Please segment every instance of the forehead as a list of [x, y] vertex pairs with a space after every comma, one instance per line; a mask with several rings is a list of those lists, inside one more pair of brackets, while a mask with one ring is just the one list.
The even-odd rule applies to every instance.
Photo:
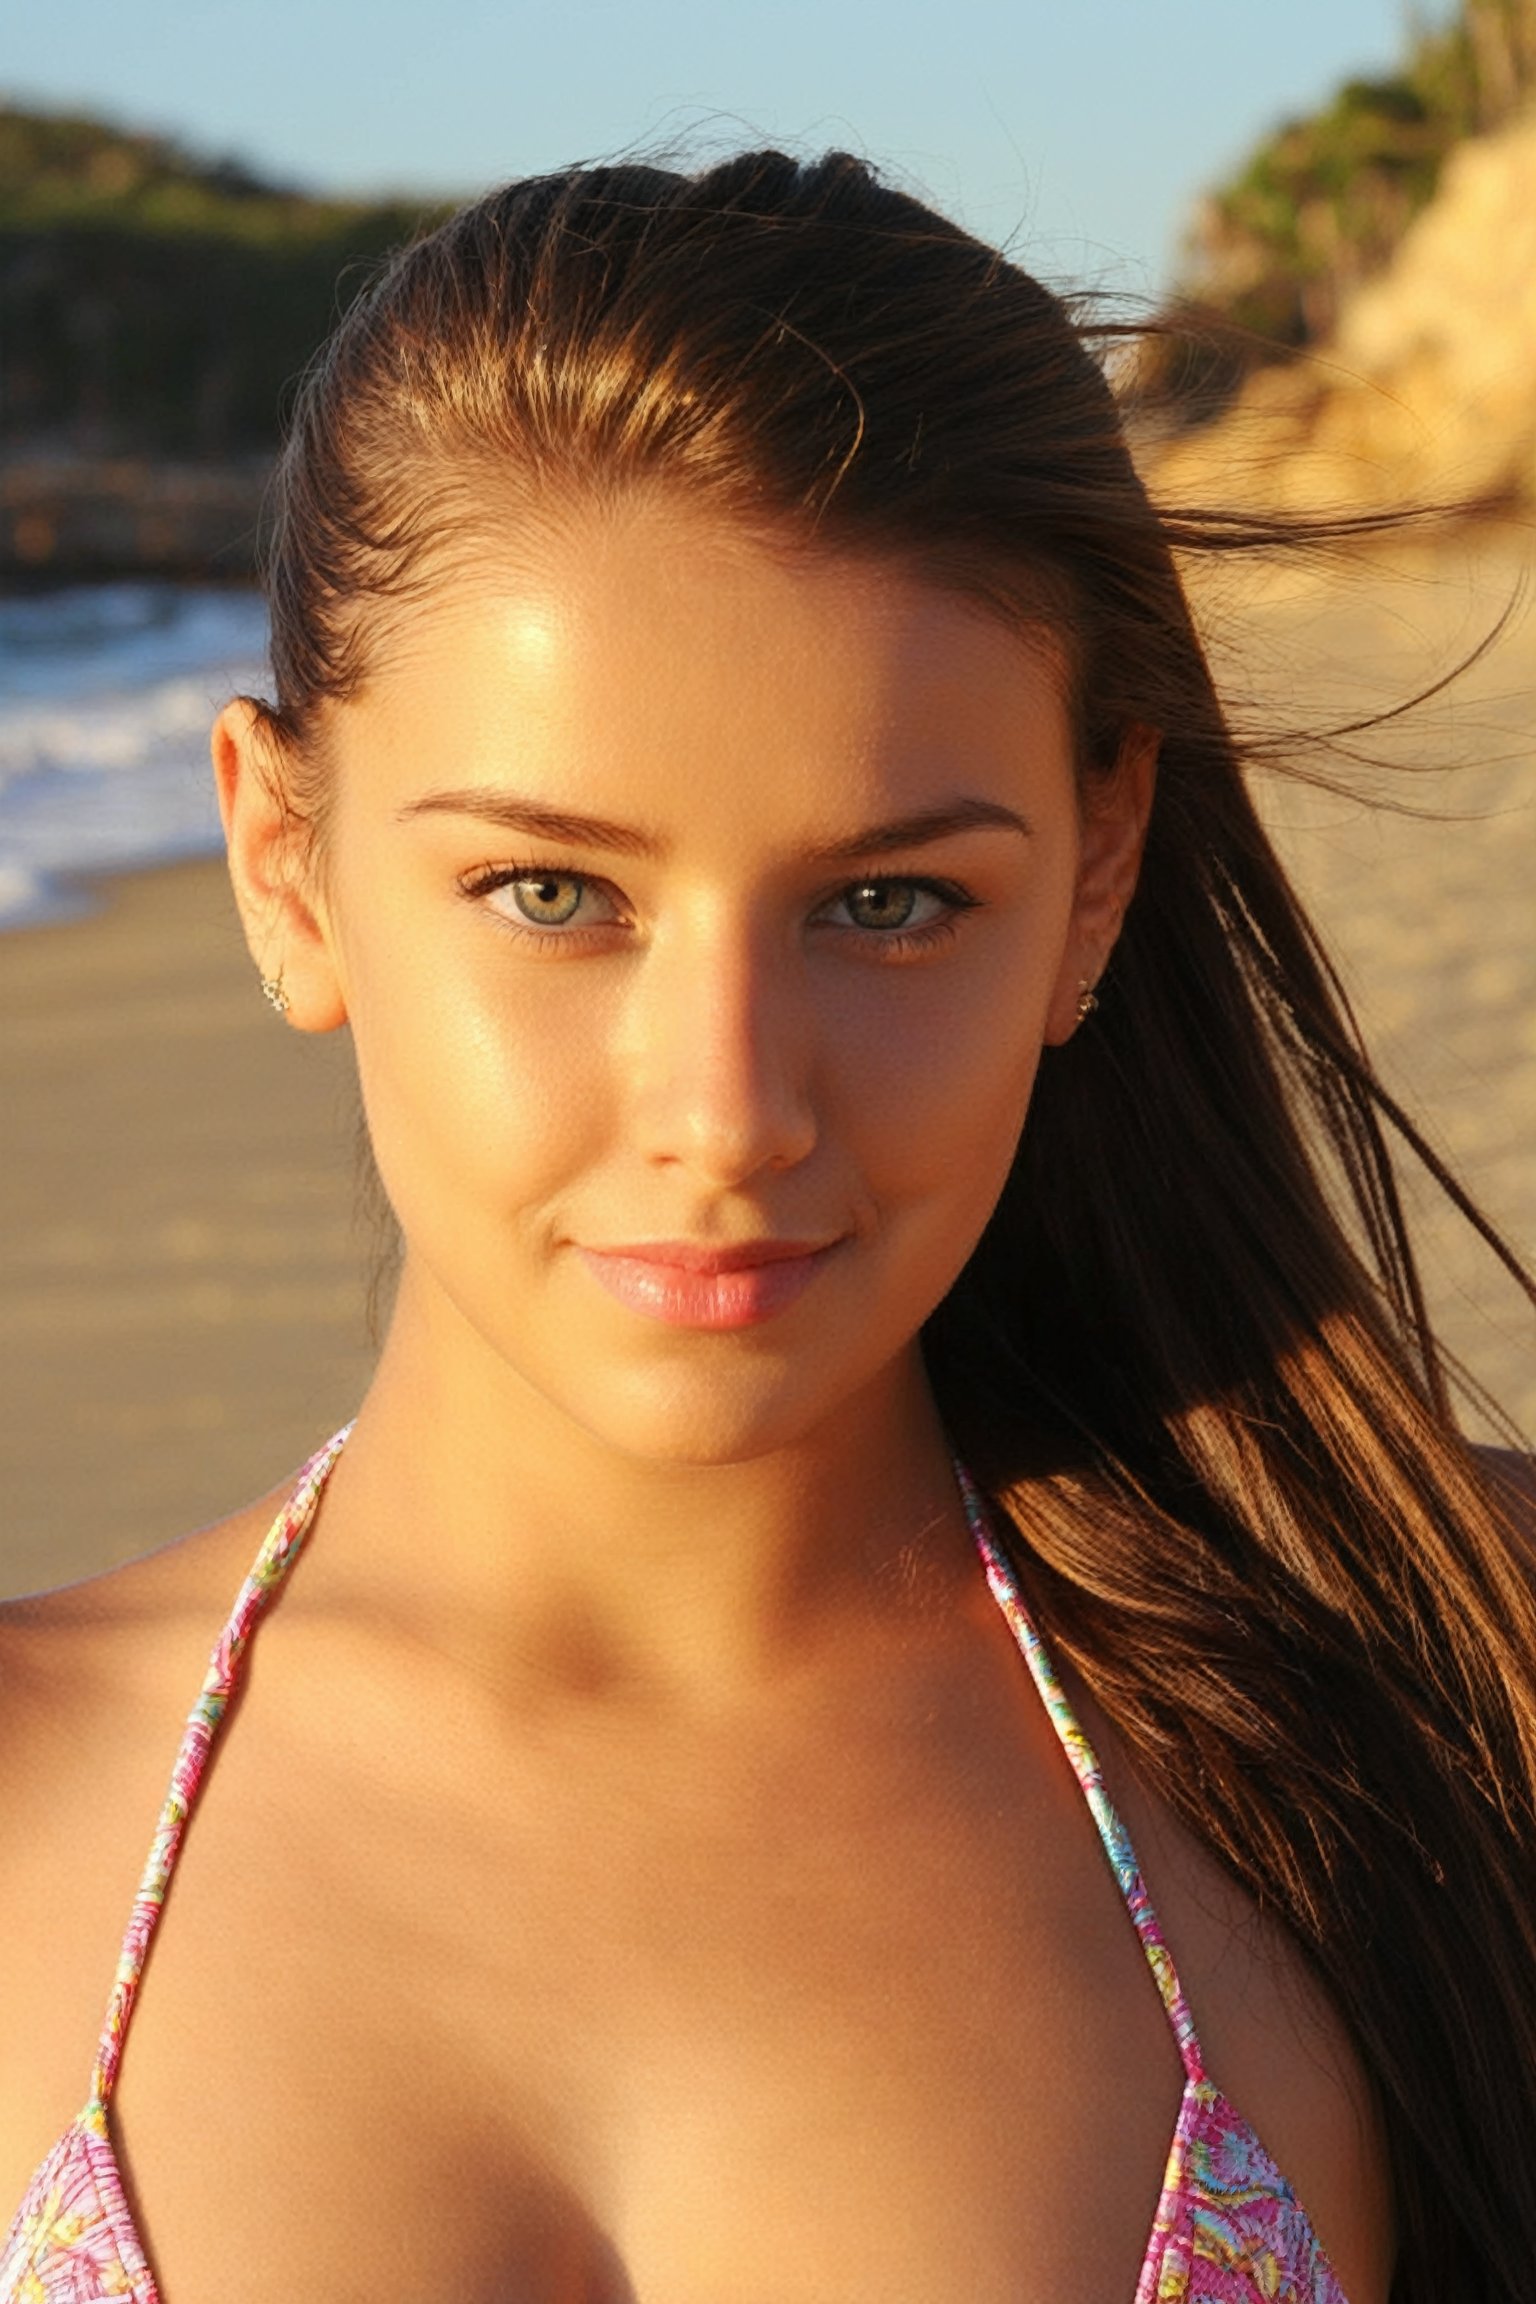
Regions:
[[921, 805], [956, 777], [1008, 785], [1038, 769], [1071, 773], [1066, 648], [1043, 622], [1015, 624], [894, 554], [841, 552], [758, 529], [672, 496], [635, 494], [617, 502], [572, 506], [536, 522], [510, 516], [394, 620], [372, 676], [354, 701], [339, 708], [333, 730], [342, 763], [396, 779], [472, 784], [508, 781], [595, 811], [688, 809], [715, 795], [792, 810], [812, 820], [889, 803]]

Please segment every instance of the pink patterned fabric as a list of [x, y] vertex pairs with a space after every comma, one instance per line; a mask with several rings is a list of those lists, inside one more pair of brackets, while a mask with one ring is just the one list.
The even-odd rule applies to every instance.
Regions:
[[[1302, 2207], [1249, 2126], [1206, 2075], [1195, 2029], [1126, 1831], [1105, 1790], [1099, 1766], [1028, 1615], [1012, 1569], [990, 1535], [979, 1494], [957, 1466], [967, 1517], [993, 1593], [1016, 1638], [1090, 1808], [1161, 1997], [1184, 2063], [1186, 2083], [1134, 2304], [1346, 2304], [1341, 2289]], [[265, 1541], [216, 1647], [201, 1694], [188, 1722], [120, 1958], [86, 2106], [35, 2174], [0, 2257], [0, 2304], [160, 2304], [158, 2290], [129, 2210], [110, 2138], [109, 2107], [139, 1984], [187, 1822], [255, 1624], [300, 1551], [327, 1477], [347, 1434], [343, 1430], [311, 1460]]]

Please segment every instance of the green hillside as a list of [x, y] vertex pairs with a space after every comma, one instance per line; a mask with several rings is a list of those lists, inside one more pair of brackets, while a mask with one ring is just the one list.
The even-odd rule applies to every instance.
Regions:
[[418, 203], [324, 200], [265, 182], [235, 162], [203, 162], [165, 139], [129, 133], [98, 120], [44, 114], [0, 107], [0, 439], [69, 450], [225, 457], [269, 447], [275, 440], [283, 395], [329, 327], [351, 281], [435, 212]]

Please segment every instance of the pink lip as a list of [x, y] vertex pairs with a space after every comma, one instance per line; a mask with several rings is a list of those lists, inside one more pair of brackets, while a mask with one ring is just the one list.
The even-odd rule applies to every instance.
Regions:
[[681, 1242], [646, 1242], [603, 1251], [582, 1247], [578, 1253], [601, 1287], [630, 1308], [671, 1325], [726, 1331], [757, 1324], [784, 1310], [802, 1294], [838, 1242], [816, 1243], [766, 1239], [730, 1247]]

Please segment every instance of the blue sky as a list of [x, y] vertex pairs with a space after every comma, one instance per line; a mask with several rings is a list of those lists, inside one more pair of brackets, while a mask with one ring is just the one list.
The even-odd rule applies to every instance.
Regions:
[[692, 152], [772, 137], [800, 148], [850, 144], [1046, 273], [1133, 292], [1155, 289], [1166, 271], [1189, 200], [1272, 122], [1323, 97], [1340, 77], [1387, 68], [1404, 41], [1405, 0], [892, 0], [353, 0], [13, 0], [0, 27], [0, 90], [19, 100], [103, 110], [126, 123], [170, 131], [210, 154], [230, 152], [309, 187], [470, 191], [499, 178], [584, 157], [679, 140]]

